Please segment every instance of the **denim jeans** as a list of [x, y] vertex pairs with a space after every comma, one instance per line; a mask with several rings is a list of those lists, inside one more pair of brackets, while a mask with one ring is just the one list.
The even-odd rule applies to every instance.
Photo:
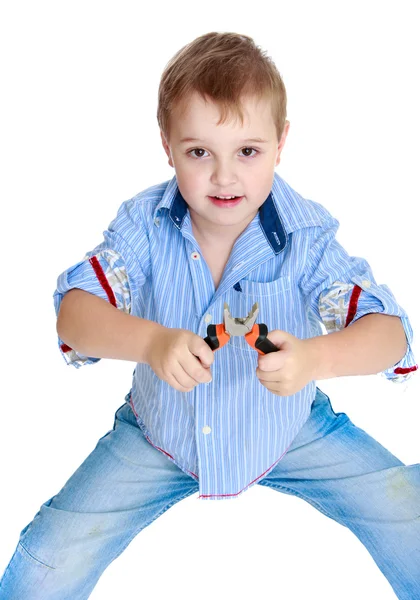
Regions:
[[[116, 412], [113, 428], [100, 439], [95, 448], [58, 493], [43, 504], [33, 519], [21, 532], [16, 549], [0, 580], [0, 600], [83, 600], [88, 598], [101, 575], [110, 563], [120, 555], [137, 534], [177, 502], [198, 491], [198, 483], [147, 442], [136, 421], [129, 404], [125, 403]], [[285, 455], [269, 474], [260, 480], [259, 484], [306, 500], [325, 515], [350, 529], [364, 545], [400, 600], [420, 600], [420, 464], [405, 465], [365, 432], [353, 424], [345, 413], [335, 413], [327, 396], [317, 388], [310, 416]]]

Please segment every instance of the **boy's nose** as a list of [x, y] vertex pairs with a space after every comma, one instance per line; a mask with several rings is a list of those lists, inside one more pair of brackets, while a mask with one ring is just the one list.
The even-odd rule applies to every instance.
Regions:
[[229, 186], [234, 186], [237, 181], [237, 177], [234, 168], [232, 164], [224, 163], [218, 163], [214, 168], [211, 179], [212, 184], [219, 187], [221, 189], [230, 189]]

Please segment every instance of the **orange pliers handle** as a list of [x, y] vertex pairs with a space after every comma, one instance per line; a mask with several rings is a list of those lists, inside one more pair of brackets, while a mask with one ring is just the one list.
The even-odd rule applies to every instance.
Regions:
[[256, 324], [255, 321], [259, 310], [258, 303], [254, 304], [250, 312], [246, 318], [233, 318], [230, 313], [228, 305], [225, 302], [224, 309], [224, 322], [221, 324], [209, 324], [207, 330], [207, 336], [204, 340], [214, 352], [228, 343], [231, 335], [243, 335], [250, 346], [256, 350], [260, 354], [265, 354], [278, 351], [278, 349], [267, 337], [268, 330], [267, 326], [263, 323]]
[[213, 351], [217, 350], [227, 344], [230, 338], [230, 334], [226, 332], [224, 324], [220, 324], [214, 325], [215, 324], [210, 324], [207, 329], [207, 337], [203, 339], [209, 346]]
[[262, 355], [273, 352], [277, 352], [278, 348], [267, 338], [268, 328], [264, 323], [254, 324], [252, 329], [249, 333], [245, 334], [245, 338], [248, 344], [255, 349], [258, 353]]

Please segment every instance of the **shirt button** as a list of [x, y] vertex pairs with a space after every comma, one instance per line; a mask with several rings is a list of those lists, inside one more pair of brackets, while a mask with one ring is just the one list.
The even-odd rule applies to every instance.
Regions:
[[207, 314], [205, 317], [205, 319], [204, 319], [206, 323], [207, 323], [211, 322], [212, 318], [212, 315], [211, 314]]
[[363, 285], [368, 288], [371, 287], [371, 282], [368, 280], [366, 279], [362, 281], [362, 285]]
[[155, 225], [158, 226], [160, 225], [160, 219], [158, 218], [157, 217], [154, 221]]
[[202, 432], [205, 434], [209, 434], [211, 432], [211, 428], [209, 426], [205, 426], [202, 428]]
[[191, 254], [191, 258], [194, 260], [199, 260], [200, 258], [200, 256], [198, 252], [194, 252]]
[[245, 263], [241, 262], [237, 264], [232, 267], [231, 272], [235, 271], [236, 270], [242, 266]]

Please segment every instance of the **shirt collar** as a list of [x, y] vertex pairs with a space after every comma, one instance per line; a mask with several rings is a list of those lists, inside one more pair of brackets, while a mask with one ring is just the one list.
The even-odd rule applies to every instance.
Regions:
[[[259, 209], [259, 220], [261, 228], [274, 253], [278, 254], [284, 249], [287, 243], [288, 234], [298, 229], [313, 224], [311, 220], [302, 224], [302, 211], [294, 210], [293, 203], [306, 202], [301, 196], [292, 190], [278, 174], [274, 172], [273, 184], [269, 195]], [[181, 230], [183, 222], [187, 213], [188, 207], [178, 188], [176, 176], [169, 181], [160, 201], [155, 208], [154, 220], [161, 215], [167, 213], [176, 228]], [[300, 211], [300, 219], [297, 218]]]

